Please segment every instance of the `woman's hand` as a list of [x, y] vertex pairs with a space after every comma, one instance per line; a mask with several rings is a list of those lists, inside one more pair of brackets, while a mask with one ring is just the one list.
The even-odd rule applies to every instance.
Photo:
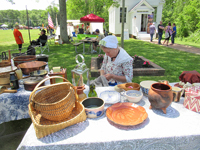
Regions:
[[104, 75], [105, 77], [108, 81], [112, 78], [113, 78], [113, 74], [106, 74]]

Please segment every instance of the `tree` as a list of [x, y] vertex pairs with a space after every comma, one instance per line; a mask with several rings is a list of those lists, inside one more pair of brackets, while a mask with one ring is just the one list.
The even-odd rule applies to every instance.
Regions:
[[64, 0], [59, 0], [60, 15], [60, 32], [61, 36], [60, 34], [62, 41], [63, 39], [63, 43], [69, 43], [68, 35], [67, 30], [67, 25], [66, 21], [67, 23], [66, 8], [66, 1]]

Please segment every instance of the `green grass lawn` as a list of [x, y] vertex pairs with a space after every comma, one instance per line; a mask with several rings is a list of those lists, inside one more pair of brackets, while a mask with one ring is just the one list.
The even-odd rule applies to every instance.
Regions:
[[[196, 42], [195, 44], [195, 42], [191, 42], [180, 38], [175, 38], [175, 43], [183, 45], [186, 45], [195, 47], [200, 48], [200, 43]], [[198, 38], [198, 37], [197, 36], [197, 38]]]
[[[124, 45], [124, 49], [132, 56], [136, 55], [143, 56], [148, 59], [160, 66], [166, 70], [164, 76], [141, 76], [133, 78], [133, 82], [139, 83], [144, 80], [163, 80], [165, 79], [171, 82], [179, 82], [179, 75], [184, 71], [188, 71], [195, 70], [200, 72], [200, 63], [199, 63], [200, 56], [195, 54], [179, 51], [166, 47], [134, 39], [128, 39], [130, 40], [125, 40]], [[49, 60], [48, 64], [50, 69], [56, 66], [61, 66], [67, 69], [67, 76], [69, 81], [71, 81], [71, 70], [77, 65], [75, 61], [75, 57], [76, 55], [74, 46], [71, 44], [55, 45], [52, 40], [50, 47], [50, 52], [45, 51], [45, 54], [49, 55]], [[5, 51], [9, 49], [17, 49], [17, 45], [15, 42], [12, 30], [0, 30], [0, 35], [2, 35], [0, 38], [0, 52]], [[23, 48], [28, 47], [29, 43], [28, 30], [21, 30], [25, 43], [23, 44]], [[85, 60], [88, 67], [90, 67], [91, 63], [91, 57], [97, 57], [98, 54], [84, 54]], [[31, 30], [31, 39], [37, 39], [39, 35], [40, 31], [38, 30]], [[78, 47], [78, 52], [82, 53], [82, 45]], [[90, 45], [86, 45], [86, 51], [89, 46]], [[118, 38], [119, 44], [120, 46], [120, 38]], [[36, 53], [41, 53], [38, 49]], [[26, 51], [26, 49], [23, 49], [22, 52]], [[19, 52], [17, 50], [11, 52]]]

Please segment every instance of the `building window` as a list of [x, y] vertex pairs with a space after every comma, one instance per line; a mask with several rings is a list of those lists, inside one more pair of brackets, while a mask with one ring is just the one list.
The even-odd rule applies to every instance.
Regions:
[[[120, 24], [122, 21], [122, 7], [120, 7]], [[126, 23], [126, 10], [128, 9], [124, 8], [124, 23]]]

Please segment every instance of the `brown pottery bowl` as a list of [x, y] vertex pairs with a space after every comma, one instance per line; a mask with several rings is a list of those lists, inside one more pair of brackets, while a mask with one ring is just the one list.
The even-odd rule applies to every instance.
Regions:
[[32, 61], [30, 62], [22, 63], [17, 66], [20, 68], [21, 68], [23, 74], [28, 75], [32, 72], [38, 70], [44, 70], [46, 65], [47, 65], [47, 63], [42, 61]]

